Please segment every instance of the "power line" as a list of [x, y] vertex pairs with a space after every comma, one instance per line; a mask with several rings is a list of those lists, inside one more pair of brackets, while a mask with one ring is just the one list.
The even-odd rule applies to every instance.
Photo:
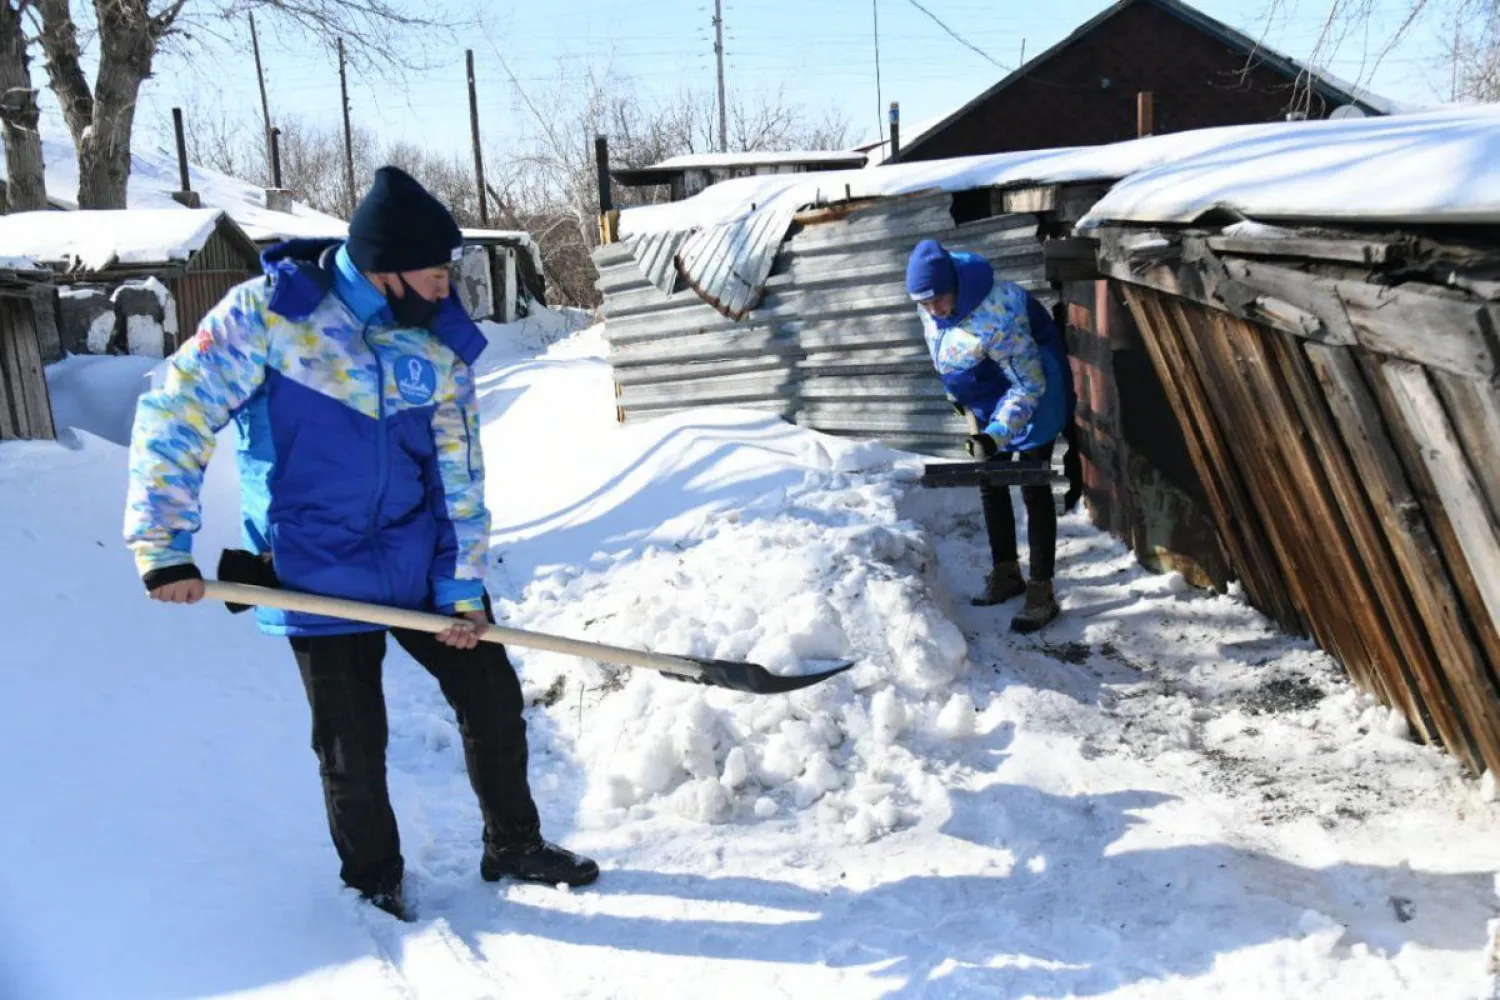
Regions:
[[941, 19], [916, 0], [907, 0], [912, 5], [937, 24], [954, 39], [998, 68], [1008, 73], [1012, 71], [1013, 67], [1005, 66], [958, 34]]

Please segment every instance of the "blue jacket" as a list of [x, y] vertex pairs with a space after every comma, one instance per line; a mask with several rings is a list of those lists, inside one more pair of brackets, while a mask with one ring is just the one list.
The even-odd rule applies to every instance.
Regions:
[[1075, 396], [1064, 342], [1048, 310], [1017, 284], [995, 280], [991, 264], [978, 254], [959, 252], [951, 254], [957, 277], [955, 314], [939, 321], [920, 309], [928, 351], [950, 397], [975, 414], [983, 431], [993, 437], [1002, 451], [1020, 451], [1043, 447], [1054, 440], [1074, 417]]
[[[244, 544], [255, 553], [271, 553], [277, 575], [288, 589], [416, 609], [476, 610], [482, 607], [489, 531], [472, 364], [485, 345], [484, 337], [452, 297], [429, 329], [397, 327], [383, 296], [358, 273], [336, 241], [293, 241], [265, 252], [264, 277], [237, 286], [204, 318], [195, 337], [172, 355], [164, 387], [141, 396], [132, 437], [125, 534], [141, 574], [191, 561], [191, 537], [201, 524], [199, 492], [217, 432], [233, 420], [237, 430]], [[287, 636], [371, 631], [372, 626], [263, 608], [257, 612], [263, 630]]]

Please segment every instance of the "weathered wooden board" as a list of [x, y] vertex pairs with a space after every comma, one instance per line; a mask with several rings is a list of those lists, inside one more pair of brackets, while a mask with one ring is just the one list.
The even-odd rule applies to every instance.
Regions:
[[1227, 450], [1226, 433], [1211, 402], [1211, 390], [1192, 361], [1185, 346], [1185, 331], [1179, 330], [1163, 299], [1127, 287], [1124, 294], [1173, 408], [1208, 498], [1221, 540], [1253, 604], [1277, 620], [1285, 629], [1300, 634], [1307, 634], [1307, 622], [1292, 595], [1279, 565], [1264, 542], [1266, 537], [1240, 471]]
[[1397, 697], [1375, 664], [1388, 654], [1386, 637], [1373, 624], [1373, 605], [1359, 578], [1345, 524], [1329, 502], [1323, 477], [1307, 453], [1306, 434], [1277, 376], [1261, 337], [1270, 336], [1225, 314], [1181, 307], [1201, 314], [1194, 318], [1205, 330], [1193, 345], [1204, 370], [1216, 387], [1216, 402], [1225, 408], [1228, 426], [1234, 428], [1229, 447], [1241, 466], [1279, 564], [1320, 645], [1336, 656], [1359, 685], [1395, 704]]
[[[1374, 620], [1357, 623], [1382, 632], [1372, 644], [1379, 658], [1371, 665], [1385, 676], [1385, 687], [1423, 742], [1435, 742], [1448, 736], [1450, 744], [1463, 749], [1462, 734], [1451, 708], [1451, 695], [1441, 689], [1439, 668], [1401, 571], [1393, 559], [1387, 541], [1320, 388], [1300, 345], [1283, 336], [1271, 335], [1264, 338], [1280, 369], [1280, 381], [1287, 389], [1308, 436], [1305, 452], [1314, 470], [1325, 478], [1332, 508], [1327, 516], [1340, 516], [1348, 532], [1354, 579], [1367, 588]], [[1352, 601], [1345, 608], [1357, 616], [1362, 609]]]
[[1385, 420], [1355, 358], [1348, 350], [1309, 345], [1304, 350], [1316, 373], [1329, 406], [1405, 584], [1425, 626], [1426, 637], [1433, 650], [1436, 671], [1414, 670], [1417, 684], [1448, 749], [1474, 769], [1500, 769], [1500, 700], [1490, 682], [1488, 669], [1454, 583], [1449, 577], [1440, 548], [1391, 440]]
[[1404, 419], [1420, 444], [1420, 453], [1469, 565], [1491, 623], [1500, 623], [1500, 536], [1481, 488], [1458, 437], [1426, 372], [1421, 367], [1405, 362], [1386, 361], [1382, 364], [1383, 374]]

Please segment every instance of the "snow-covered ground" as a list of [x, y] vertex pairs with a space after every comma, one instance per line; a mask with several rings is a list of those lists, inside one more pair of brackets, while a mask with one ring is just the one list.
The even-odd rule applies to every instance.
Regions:
[[[617, 427], [601, 335], [552, 318], [495, 329], [480, 379], [496, 560], [490, 587], [508, 624], [657, 649], [754, 660], [788, 672], [843, 657], [855, 670], [806, 693], [759, 699], [519, 649], [514, 653], [531, 700], [532, 779], [549, 835], [602, 861], [600, 883], [575, 892], [479, 881], [479, 824], [452, 718], [434, 683], [394, 647], [387, 662], [391, 781], [418, 919], [405, 926], [359, 903], [338, 886], [298, 677], [286, 649], [222, 610], [147, 603], [119, 540], [128, 400], [148, 375], [140, 359], [72, 359], [49, 373], [67, 443], [0, 445], [0, 537], [11, 570], [0, 581], [8, 646], [0, 667], [0, 996], [23, 998], [361, 997], [365, 998], [598, 997], [1491, 997], [1489, 921], [1499, 915], [1500, 825], [1491, 785], [1464, 780], [1448, 757], [1408, 742], [1402, 723], [1347, 686], [1333, 663], [1308, 645], [1278, 636], [1246, 605], [1140, 571], [1124, 548], [1072, 514], [1061, 522], [1063, 620], [1024, 640], [1003, 630], [1012, 608], [969, 608], [987, 554], [974, 496], [918, 489], [913, 459], [724, 409]], [[235, 540], [234, 469], [224, 460], [211, 467], [203, 560]]]

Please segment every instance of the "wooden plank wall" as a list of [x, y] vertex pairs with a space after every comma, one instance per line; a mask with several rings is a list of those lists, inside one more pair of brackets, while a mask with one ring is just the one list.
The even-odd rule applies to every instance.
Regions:
[[[1430, 347], [1415, 350], [1371, 336], [1353, 308], [1346, 311], [1351, 330], [1331, 333], [1315, 301], [1300, 305], [1290, 278], [1276, 298], [1273, 322], [1232, 315], [1213, 289], [1176, 266], [1172, 280], [1144, 283], [1138, 266], [1121, 285], [1199, 471], [1225, 549], [1251, 600], [1290, 631], [1307, 633], [1343, 664], [1355, 683], [1405, 714], [1419, 738], [1442, 743], [1474, 770], [1500, 770], [1500, 468], [1500, 397], [1486, 359], [1457, 325], [1437, 332], [1431, 315], [1409, 318]], [[1441, 303], [1455, 318], [1472, 314], [1476, 305], [1455, 300]], [[1429, 349], [1440, 354], [1425, 365], [1411, 355]], [[1363, 302], [1341, 289], [1341, 302]]]
[[0, 439], [51, 439], [55, 437], [50, 400], [37, 338], [33, 298], [25, 292], [0, 292]]

